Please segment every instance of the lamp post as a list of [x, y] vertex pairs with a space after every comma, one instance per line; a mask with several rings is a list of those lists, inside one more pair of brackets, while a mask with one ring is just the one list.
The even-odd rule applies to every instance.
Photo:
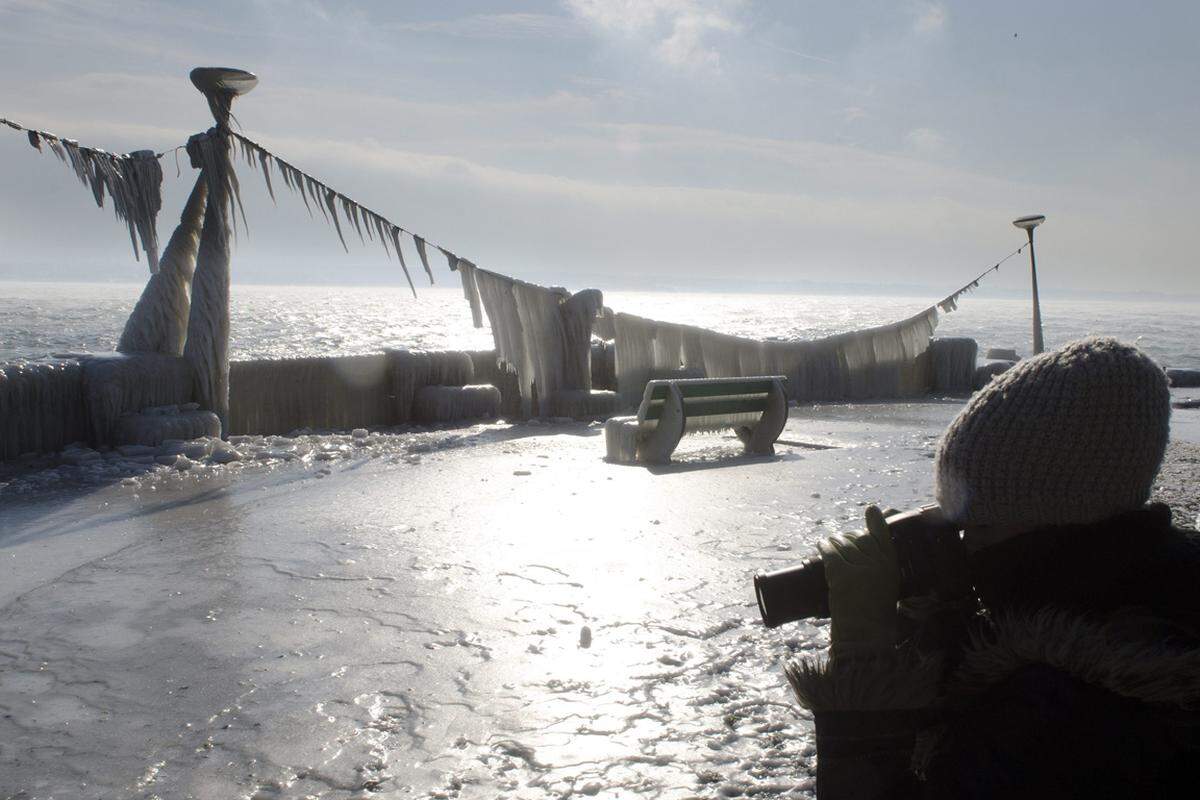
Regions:
[[183, 356], [195, 369], [197, 399], [203, 408], [213, 411], [220, 420], [223, 439], [229, 436], [229, 363], [228, 354], [230, 319], [230, 240], [232, 216], [232, 194], [237, 186], [232, 164], [229, 125], [233, 100], [257, 86], [257, 76], [240, 69], [200, 67], [190, 73], [191, 82], [205, 95], [217, 126], [188, 140], [187, 151], [194, 166], [200, 168], [207, 187], [207, 201], [192, 280], [191, 301]]
[[1027, 231], [1030, 250], [1033, 309], [1032, 325], [1033, 333], [1033, 351], [1035, 355], [1043, 352], [1044, 348], [1038, 291], [1035, 256], [1033, 243], [1034, 235], [1034, 228], [1046, 220], [1044, 215], [1027, 215], [1013, 221], [1014, 226]]

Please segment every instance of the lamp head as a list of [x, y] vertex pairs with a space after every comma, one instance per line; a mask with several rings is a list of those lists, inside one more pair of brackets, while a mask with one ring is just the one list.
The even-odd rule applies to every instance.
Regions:
[[1030, 231], [1045, 221], [1045, 215], [1027, 215], [1019, 218], [1013, 221], [1014, 226]]
[[245, 70], [230, 68], [208, 67], [198, 67], [191, 71], [190, 78], [197, 89], [206, 94], [215, 93], [239, 96], [248, 93], [257, 85], [258, 79], [256, 75]]

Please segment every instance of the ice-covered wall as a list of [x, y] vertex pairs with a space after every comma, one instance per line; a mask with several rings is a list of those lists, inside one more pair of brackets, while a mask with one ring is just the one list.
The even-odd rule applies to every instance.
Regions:
[[470, 353], [455, 351], [390, 350], [376, 355], [241, 361], [231, 362], [229, 434], [281, 434], [304, 428], [344, 430], [362, 427], [395, 425], [413, 421], [413, 402], [418, 391], [427, 386], [465, 386], [475, 379], [474, 362]]
[[433, 385], [422, 387], [416, 392], [412, 406], [413, 421], [423, 424], [440, 424], [454, 421], [499, 417], [501, 401], [500, 391], [492, 384], [459, 386]]
[[121, 415], [151, 407], [187, 403], [193, 398], [193, 379], [190, 367], [181, 357], [158, 354], [114, 354], [85, 355], [77, 359], [0, 364], [0, 460], [9, 460], [27, 453], [58, 451], [71, 442], [87, 441], [96, 446], [108, 443]]
[[[373, 355], [231, 362], [229, 423], [224, 434], [281, 434], [304, 428], [346, 430], [361, 427], [394, 425], [414, 421], [414, 396], [429, 386], [462, 387], [478, 382], [496, 384], [495, 392], [477, 386], [466, 392], [444, 394], [449, 399], [430, 412], [431, 394], [425, 399], [425, 417], [439, 421], [505, 414], [500, 392], [517, 399], [515, 377], [497, 367], [495, 352], [393, 350]], [[129, 415], [197, 401], [193, 368], [183, 357], [151, 353], [83, 355], [77, 359], [0, 364], [0, 460], [10, 460], [27, 453], [56, 451], [75, 441], [87, 441], [96, 447], [131, 442]], [[476, 360], [488, 369], [476, 378]]]
[[647, 380], [673, 374], [730, 377], [758, 375], [786, 375], [789, 398], [805, 401], [915, 396], [928, 391], [931, 385], [930, 360], [925, 354], [938, 319], [936, 308], [931, 308], [900, 322], [806, 342], [766, 342], [721, 334], [696, 327], [667, 323], [623, 313], [614, 314], [616, 385], [626, 405], [639, 402]]
[[67, 444], [87, 438], [87, 418], [84, 407], [82, 387], [83, 373], [79, 361], [58, 360], [46, 362], [21, 362], [0, 364], [0, 460], [10, 460], [27, 453], [58, 451]]
[[978, 346], [974, 339], [962, 337], [948, 337], [933, 340], [930, 348], [933, 376], [931, 388], [935, 391], [953, 394], [969, 394], [974, 388], [978, 351]]
[[230, 364], [230, 396], [227, 434], [284, 434], [301, 428], [340, 429], [395, 424], [387, 355], [382, 354], [342, 357], [318, 357], [270, 360], [236, 361]]
[[474, 364], [474, 382], [494, 385], [501, 393], [501, 416], [510, 419], [521, 418], [521, 401], [519, 383], [516, 373], [507, 365], [499, 362], [495, 350], [481, 350], [468, 352]]
[[88, 439], [95, 447], [109, 442], [121, 414], [141, 412], [145, 408], [184, 404], [194, 400], [194, 374], [189, 363], [179, 356], [151, 353], [122, 354], [92, 354], [81, 359], [83, 401], [88, 421]]

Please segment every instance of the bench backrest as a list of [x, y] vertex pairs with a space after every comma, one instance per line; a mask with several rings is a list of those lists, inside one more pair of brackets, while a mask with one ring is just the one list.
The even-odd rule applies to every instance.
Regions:
[[661, 416], [663, 405], [672, 384], [678, 388], [684, 401], [685, 416], [689, 419], [705, 417], [718, 417], [744, 413], [760, 413], [766, 410], [769, 394], [776, 380], [786, 384], [786, 376], [757, 376], [752, 377], [654, 380], [648, 383], [638, 414], [639, 421], [655, 421]]

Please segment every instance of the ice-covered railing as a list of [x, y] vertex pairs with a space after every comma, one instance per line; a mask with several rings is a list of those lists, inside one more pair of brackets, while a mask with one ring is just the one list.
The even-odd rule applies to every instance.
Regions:
[[460, 261], [457, 266], [476, 327], [482, 327], [483, 313], [487, 314], [495, 344], [497, 361], [517, 375], [523, 415], [544, 416], [553, 415], [586, 416], [610, 410], [615, 399], [609, 395], [593, 392], [590, 361], [593, 322], [603, 305], [603, 296], [598, 290], [588, 289], [573, 294], [561, 287], [543, 287], [476, 267], [472, 264]]
[[[623, 405], [637, 404], [649, 379], [677, 376], [720, 378], [786, 374], [790, 398], [798, 400], [860, 399], [915, 396], [926, 393], [939, 383], [927, 353], [940, 313], [956, 310], [958, 297], [977, 287], [984, 276], [997, 269], [1010, 255], [940, 301], [905, 320], [810, 341], [792, 342], [761, 341], [612, 311], [604, 306], [600, 291], [585, 290], [573, 295], [561, 287], [544, 287], [481, 269], [466, 261], [458, 264], [463, 290], [478, 328], [486, 312], [494, 336], [498, 361], [517, 373], [524, 412], [535, 415], [552, 414], [563, 397], [586, 399], [592, 394], [592, 333], [614, 341], [616, 387]], [[947, 355], [957, 358], [958, 351], [946, 350]]]
[[617, 388], [626, 404], [638, 402], [648, 380], [682, 374], [715, 378], [766, 375], [787, 375], [789, 397], [798, 400], [860, 399], [913, 396], [925, 393], [932, 387], [929, 361], [923, 358], [939, 318], [936, 306], [899, 322], [810, 341], [790, 342], [761, 341], [622, 313], [614, 314]]

